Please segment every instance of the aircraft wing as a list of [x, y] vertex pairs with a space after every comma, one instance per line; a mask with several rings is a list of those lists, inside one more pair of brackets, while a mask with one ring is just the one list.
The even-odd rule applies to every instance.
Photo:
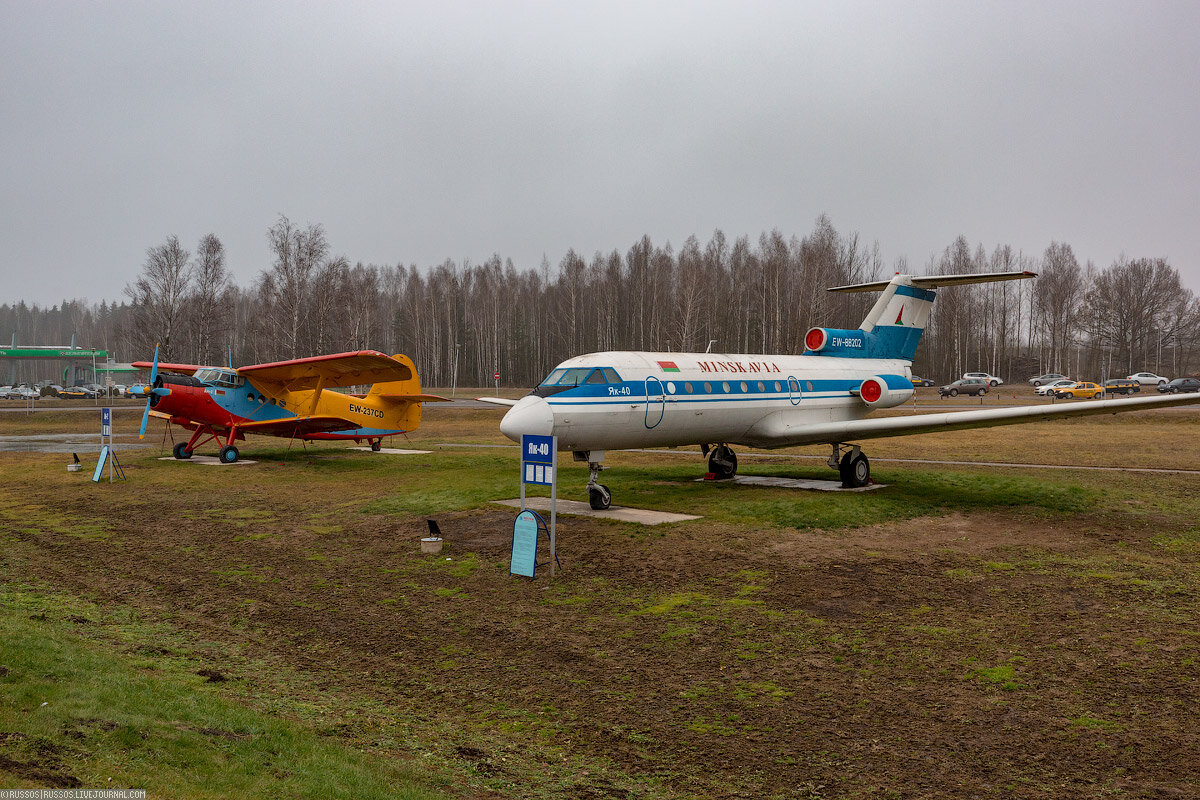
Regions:
[[511, 399], [495, 397], [479, 397], [474, 400], [486, 403], [509, 407], [515, 406], [520, 401]]
[[[158, 370], [187, 375], [192, 375], [199, 369], [204, 368], [198, 365], [176, 364], [159, 362], [157, 366]], [[151, 370], [153, 367], [153, 362], [149, 361], [134, 361], [130, 366], [145, 370]]]
[[412, 370], [402, 362], [377, 351], [357, 351], [344, 353], [312, 357], [243, 367], [237, 370], [238, 374], [254, 381], [278, 384], [283, 389], [290, 391], [316, 389], [319, 382], [325, 388], [408, 380], [413, 377]]
[[238, 429], [243, 432], [267, 435], [292, 436], [302, 437], [306, 434], [331, 432], [359, 428], [361, 423], [356, 423], [340, 417], [328, 416], [302, 416], [239, 424]]
[[1028, 406], [874, 418], [812, 424], [806, 414], [791, 410], [780, 411], [766, 417], [750, 429], [744, 439], [744, 443], [753, 446], [770, 448], [829, 443], [848, 443], [869, 439], [942, 432], [1034, 422], [1042, 420], [1142, 410], [1200, 403], [1200, 393], [1147, 398], [1073, 402], [1051, 406]]

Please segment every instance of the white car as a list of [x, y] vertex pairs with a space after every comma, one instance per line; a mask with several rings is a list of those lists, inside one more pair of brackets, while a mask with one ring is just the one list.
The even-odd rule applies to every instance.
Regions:
[[1050, 396], [1054, 394], [1056, 390], [1068, 388], [1075, 386], [1077, 382], [1063, 379], [1055, 381], [1036, 387], [1034, 390], [1036, 394], [1044, 396]]
[[1004, 383], [1002, 379], [985, 372], [969, 372], [963, 374], [962, 379], [977, 379], [984, 380], [989, 386], [994, 387]]
[[1126, 380], [1136, 381], [1143, 386], [1149, 385], [1162, 386], [1170, 382], [1169, 378], [1157, 375], [1151, 372], [1140, 372], [1126, 376]]

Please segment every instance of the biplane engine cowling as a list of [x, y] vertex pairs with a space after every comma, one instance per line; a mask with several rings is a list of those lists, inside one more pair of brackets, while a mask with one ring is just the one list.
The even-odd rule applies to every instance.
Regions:
[[880, 376], [873, 376], [864, 380], [858, 387], [857, 394], [864, 404], [873, 409], [895, 407], [905, 402], [913, 396], [914, 390], [911, 382], [892, 380], [890, 387], [888, 380]]

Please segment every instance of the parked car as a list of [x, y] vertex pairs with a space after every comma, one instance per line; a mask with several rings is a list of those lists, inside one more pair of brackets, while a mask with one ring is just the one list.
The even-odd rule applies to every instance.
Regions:
[[1103, 393], [1103, 388], [1097, 383], [1084, 381], [1076, 383], [1074, 386], [1066, 387], [1056, 390], [1054, 394], [1057, 398], [1064, 399], [1069, 397], [1082, 398], [1090, 398], [1099, 399]]
[[1196, 392], [1200, 391], [1200, 378], [1185, 377], [1175, 379], [1166, 384], [1159, 384], [1158, 391], [1165, 393], [1181, 393]]
[[911, 381], [915, 387], [931, 387], [936, 385], [934, 381], [930, 379], [912, 376]]
[[40, 398], [40, 393], [35, 389], [24, 386], [10, 388], [4, 396], [8, 399], [31, 400]]
[[1049, 383], [1061, 380], [1068, 380], [1067, 376], [1057, 373], [1047, 373], [1047, 374], [1036, 376], [1028, 379], [1028, 382], [1035, 387], [1039, 387]]
[[122, 384], [115, 384], [109, 388], [113, 397], [124, 397], [128, 396], [128, 387]]
[[1109, 394], [1122, 394], [1126, 395], [1135, 393], [1141, 391], [1141, 384], [1137, 381], [1126, 379], [1112, 379], [1105, 382], [1103, 386], [1105, 392]]
[[143, 398], [148, 394], [150, 387], [144, 383], [138, 383], [129, 386], [126, 392], [126, 397]]
[[981, 396], [986, 394], [989, 386], [988, 382], [980, 378], [963, 378], [945, 386], [939, 388], [939, 395], [943, 397], [947, 396], [954, 397], [960, 394], [968, 394], [973, 396], [977, 395]]
[[1057, 380], [1034, 388], [1035, 394], [1046, 396], [1050, 396], [1054, 394], [1056, 390], [1070, 388], [1075, 386], [1077, 382], [1067, 379]]
[[58, 397], [65, 399], [88, 399], [95, 396], [87, 391], [83, 386], [74, 386], [61, 389], [58, 393]]
[[1125, 377], [1128, 379], [1136, 381], [1142, 385], [1153, 385], [1162, 386], [1170, 382], [1170, 379], [1151, 372], [1140, 372]]
[[978, 379], [983, 380], [988, 386], [995, 387], [1005, 382], [1002, 379], [985, 372], [967, 372], [962, 377], [963, 380], [972, 379]]

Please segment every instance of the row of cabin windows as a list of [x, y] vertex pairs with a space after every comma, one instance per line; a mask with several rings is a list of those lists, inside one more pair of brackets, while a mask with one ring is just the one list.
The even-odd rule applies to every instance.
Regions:
[[[780, 392], [784, 391], [785, 384], [780, 381], [765, 382], [759, 381], [752, 385], [762, 394], [769, 391]], [[728, 382], [722, 382], [718, 388], [721, 393], [734, 393], [734, 386], [738, 387], [741, 393], [750, 393], [752, 384], [742, 381], [736, 384]], [[693, 394], [701, 384], [685, 381], [682, 385], [684, 393]], [[800, 391], [800, 382], [794, 378], [787, 381], [787, 390], [794, 393]], [[704, 394], [714, 394], [714, 384], [705, 381], [702, 385]], [[667, 382], [668, 393], [675, 394], [676, 390], [674, 382]], [[807, 391], [813, 391], [812, 381], [806, 382]]]
[[[564, 388], [588, 384], [592, 385], [617, 384], [622, 382], [620, 377], [613, 368], [576, 367], [555, 369], [540, 385], [544, 387], [558, 387], [560, 391]], [[754, 385], [758, 392], [764, 393], [769, 391], [784, 392], [785, 386], [783, 382], [777, 380], [772, 382], [757, 381]], [[688, 394], [693, 394], [701, 383], [682, 382], [683, 391]], [[800, 382], [791, 378], [787, 383], [787, 390], [794, 393], [800, 391]], [[733, 392], [733, 383], [723, 382], [719, 384], [721, 392], [729, 394]], [[744, 380], [736, 384], [742, 393], [749, 393], [752, 385]], [[710, 382], [703, 382], [703, 393], [710, 394], [714, 393], [714, 385]], [[667, 382], [668, 393], [675, 394], [677, 390], [674, 382]], [[806, 381], [806, 391], [813, 391], [812, 381]]]

